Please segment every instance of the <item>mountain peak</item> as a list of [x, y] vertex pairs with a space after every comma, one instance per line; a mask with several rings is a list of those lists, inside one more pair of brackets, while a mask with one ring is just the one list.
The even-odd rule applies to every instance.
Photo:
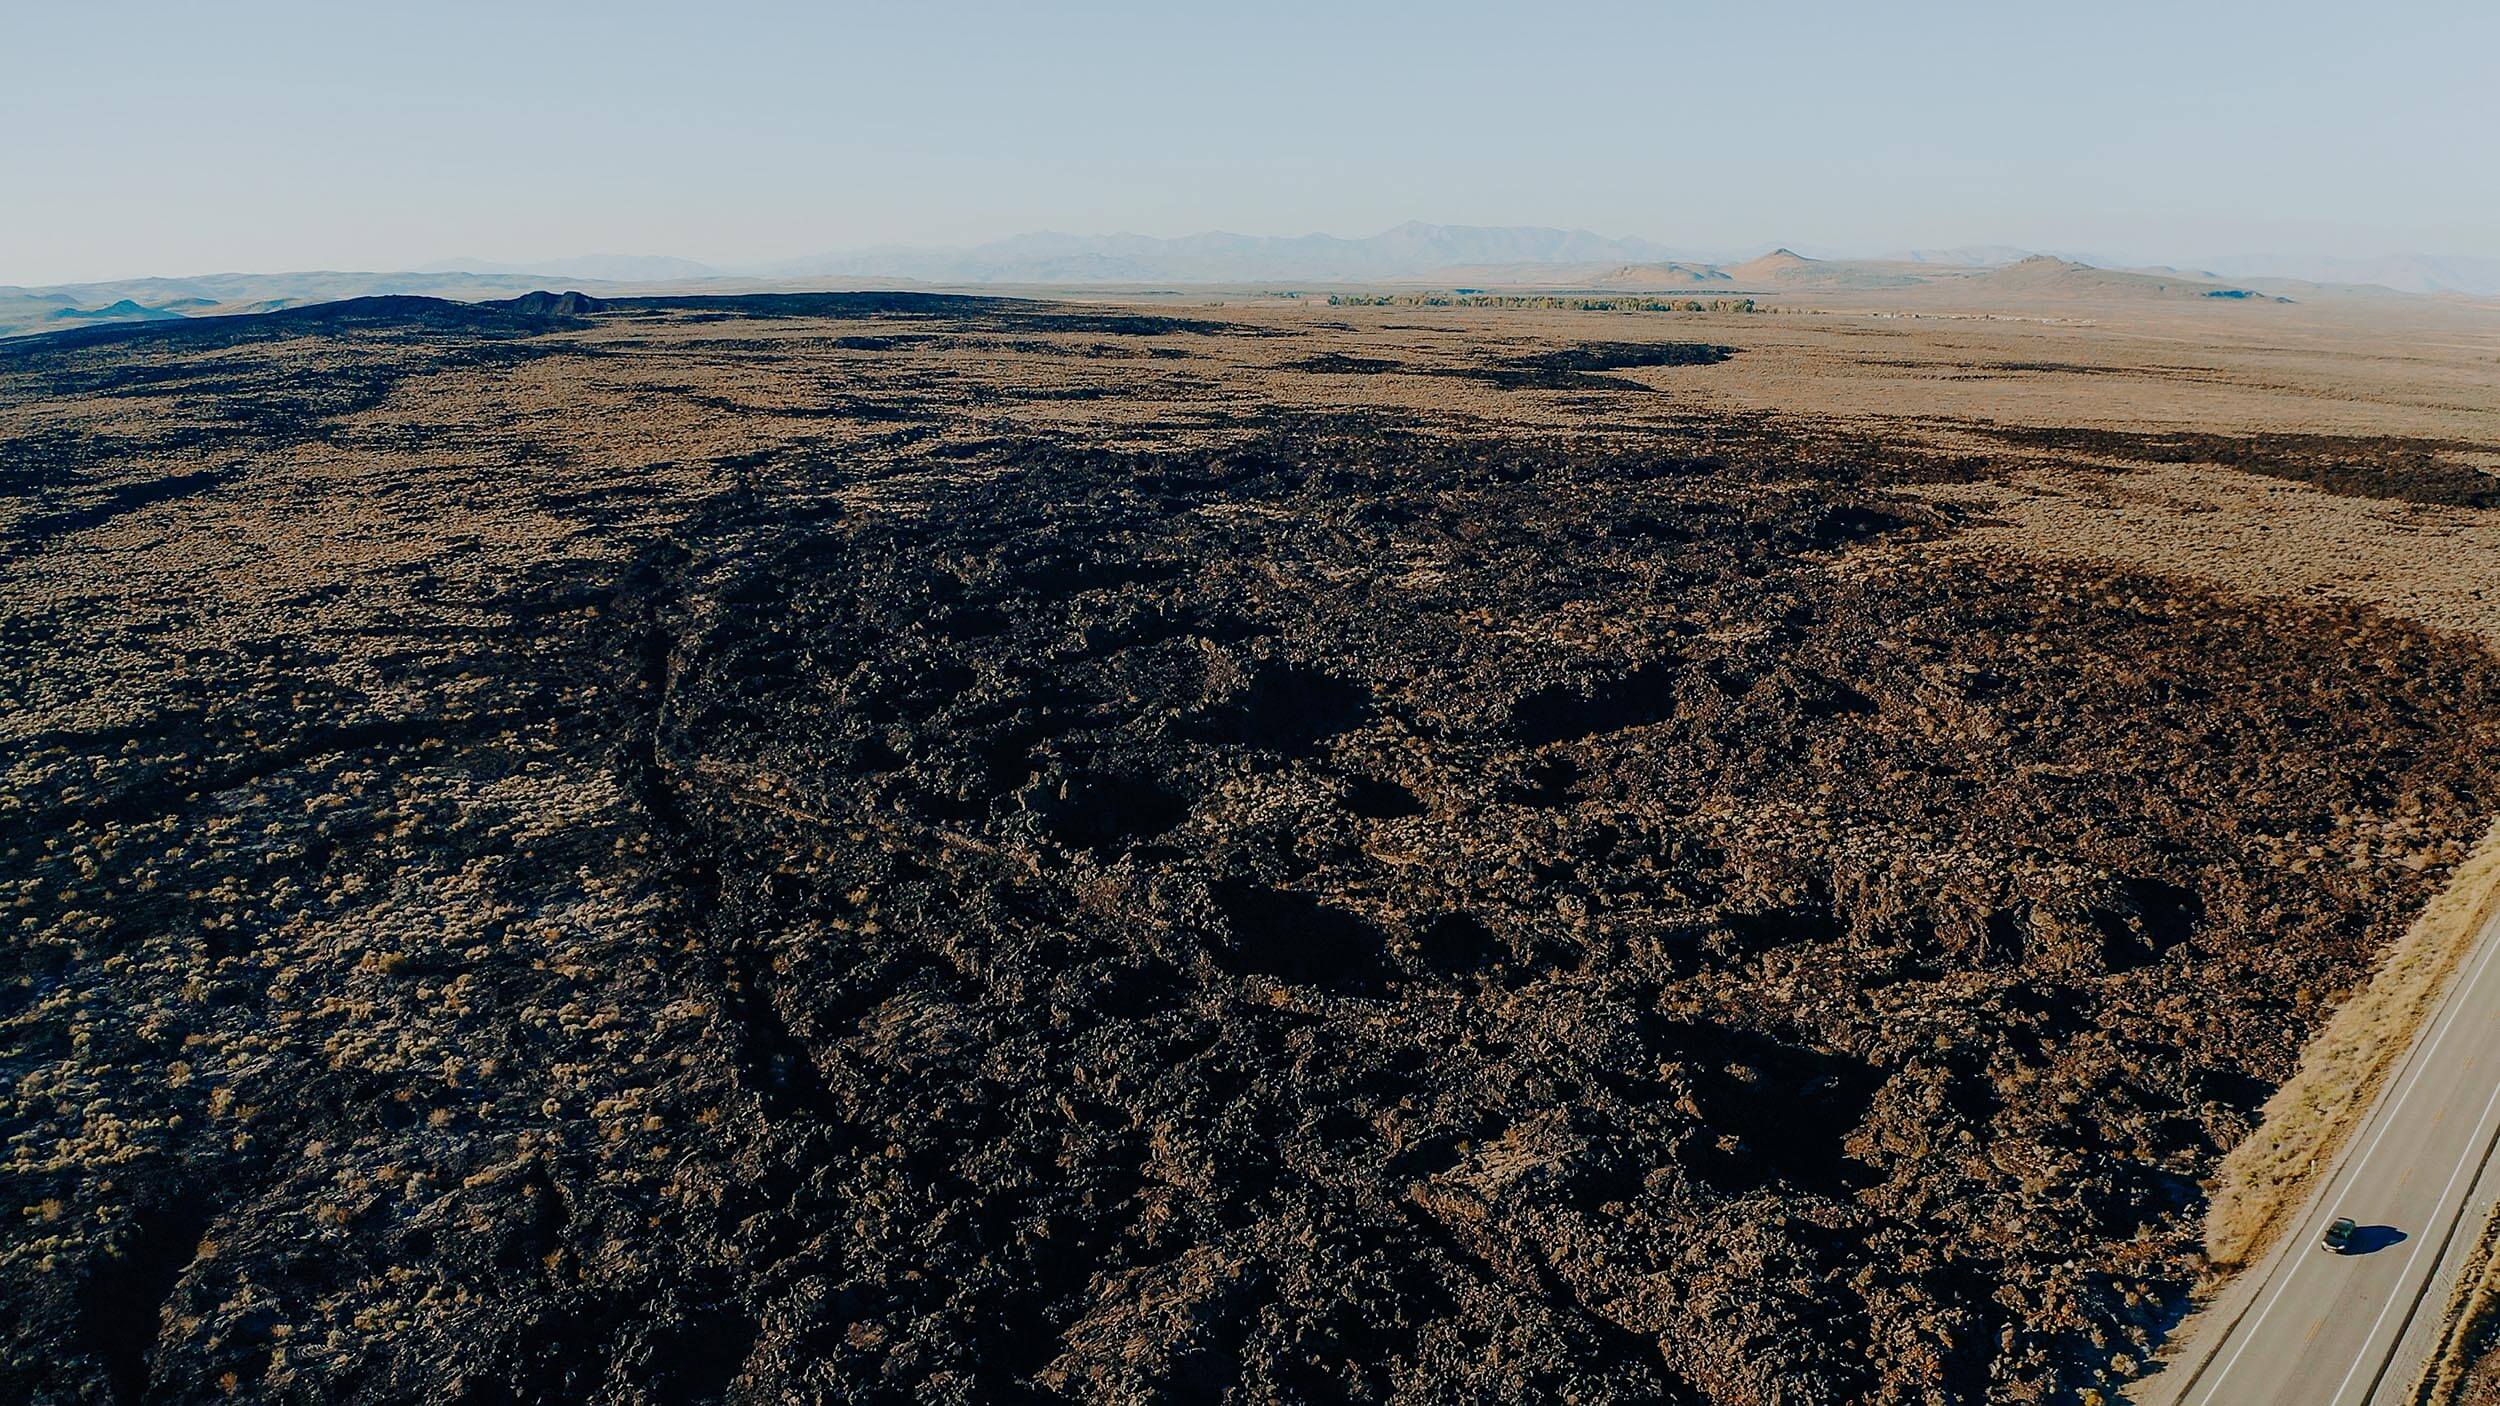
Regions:
[[1211, 282], [1293, 279], [1358, 280], [1426, 276], [1443, 271], [1542, 265], [1616, 265], [1654, 262], [1671, 257], [1671, 252], [1647, 240], [1605, 237], [1583, 230], [1528, 226], [1471, 226], [1409, 220], [1373, 236], [1351, 239], [1322, 234], [1291, 237], [1209, 234], [1174, 239], [1132, 235], [1013, 238], [970, 248], [855, 252], [773, 266], [761, 271], [773, 275], [910, 277], [939, 282], [1097, 283], [1186, 281]]

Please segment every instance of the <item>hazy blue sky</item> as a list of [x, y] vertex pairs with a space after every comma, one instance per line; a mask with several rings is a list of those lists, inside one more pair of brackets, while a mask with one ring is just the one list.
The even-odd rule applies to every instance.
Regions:
[[1777, 241], [1859, 249], [1989, 242], [2173, 256], [2280, 250], [2500, 254], [2500, 0], [2448, 3], [1790, 4], [932, 3], [893, 4], [169, 3], [0, 0], [0, 284], [223, 270], [402, 267], [460, 254], [510, 260], [592, 252], [667, 253], [734, 264], [885, 242], [959, 243], [1030, 230], [1368, 234], [1405, 219], [1574, 226], [1705, 249]]

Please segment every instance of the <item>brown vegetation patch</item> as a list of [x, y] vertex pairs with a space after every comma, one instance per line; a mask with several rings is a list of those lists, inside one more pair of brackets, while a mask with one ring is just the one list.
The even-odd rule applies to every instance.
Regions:
[[[440, 327], [247, 345], [54, 348], [0, 371], [0, 439], [38, 446], [42, 533], [0, 577], [0, 1040], [12, 1214], [0, 1228], [0, 1381], [13, 1397], [393, 1399], [491, 1389], [517, 1402], [754, 1398], [1851, 1400], [2071, 1399], [2157, 1346], [2201, 1264], [2201, 1181], [2491, 810], [2495, 672], [2480, 651], [2349, 606], [2239, 599], [2146, 576], [1947, 551], [1955, 517], [1881, 484], [1975, 469], [1691, 410], [1671, 427], [1616, 385], [1598, 418], [1481, 382], [1378, 376], [1367, 388], [1456, 399], [1313, 414], [1293, 388], [1345, 389], [1241, 364], [1231, 330], [1017, 309], [1013, 355], [991, 310], [773, 316], [662, 306], [492, 342]], [[1478, 367], [1554, 355], [1474, 335]], [[157, 502], [115, 495], [192, 474], [229, 474]], [[1188, 359], [1085, 353], [1132, 332]]]
[[2132, 432], [2099, 429], [1990, 426], [1986, 434], [2029, 448], [2084, 454], [2103, 461], [2215, 465], [2311, 485], [2344, 496], [2472, 508], [2500, 507], [2500, 479], [2452, 456], [2462, 453], [2494, 454], [2495, 446], [2432, 439], [2289, 433], [2230, 435], [2178, 431]]
[[2373, 1100], [2390, 1069], [2412, 1048], [2416, 1031], [2439, 1005], [2449, 979], [2500, 903], [2500, 827], [2494, 828], [2456, 870], [2450, 882], [2383, 957], [2367, 983], [2337, 1006], [2333, 1018], [2302, 1053], [2299, 1069], [2267, 1102], [2257, 1129], [2232, 1148], [2216, 1175], [2206, 1229], [2209, 1255], [2218, 1266], [2238, 1266], [2268, 1246]]
[[1637, 368], [1718, 364], [1735, 354], [1732, 348], [1704, 343], [1640, 343], [1608, 342], [1509, 356], [1490, 366], [1441, 369], [1435, 373], [1481, 380], [1506, 389], [1581, 390], [1646, 390], [1640, 383], [1596, 373]]

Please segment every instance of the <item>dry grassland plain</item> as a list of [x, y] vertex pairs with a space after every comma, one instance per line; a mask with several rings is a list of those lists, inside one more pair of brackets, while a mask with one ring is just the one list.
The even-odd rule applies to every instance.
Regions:
[[402, 302], [0, 348], [0, 1291], [0, 1394], [12, 1400], [1161, 1400], [2070, 1401], [2139, 1374], [2194, 1300], [2224, 1157], [2500, 815], [2500, 309], [2421, 298], [2223, 305], [1826, 294], [1743, 315], [1340, 306], [1248, 295], [1081, 303], [856, 296], [523, 311]]

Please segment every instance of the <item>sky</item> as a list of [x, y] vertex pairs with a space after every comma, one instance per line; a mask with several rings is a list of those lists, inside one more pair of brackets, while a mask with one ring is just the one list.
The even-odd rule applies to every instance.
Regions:
[[664, 254], [735, 266], [881, 244], [963, 244], [1030, 231], [1368, 235], [1403, 221], [1570, 226], [1706, 252], [1786, 243], [1852, 252], [1979, 244], [2113, 250], [2152, 263], [2223, 253], [2500, 253], [2500, 3], [2471, 3], [1849, 4], [1373, 3], [702, 3], [155, 3], [150, 0], [0, 1], [0, 285], [230, 271], [406, 268], [459, 256], [521, 261], [591, 253]]

